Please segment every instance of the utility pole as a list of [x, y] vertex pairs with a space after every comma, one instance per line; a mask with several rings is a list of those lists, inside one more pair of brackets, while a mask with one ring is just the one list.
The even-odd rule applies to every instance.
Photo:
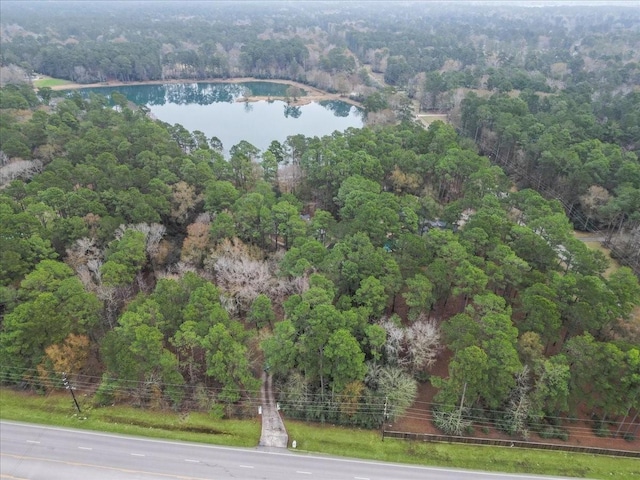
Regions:
[[464, 402], [465, 395], [467, 386], [467, 382], [465, 382], [463, 387], [463, 391], [459, 409], [459, 413], [461, 419], [462, 416], [462, 413]]
[[76, 407], [78, 411], [78, 413], [81, 413], [81, 410], [74, 393], [74, 389], [70, 384], [68, 380], [65, 372], [63, 372], [62, 375], [62, 382], [66, 389], [70, 391], [74, 402]]
[[464, 383], [464, 384], [462, 396], [459, 409], [457, 418], [456, 419], [456, 426], [455, 424], [457, 435], [461, 435], [462, 433], [462, 417], [464, 402], [466, 391], [467, 386], [467, 382]]
[[384, 441], [385, 423], [387, 421], [388, 415], [388, 397], [385, 397], [385, 400], [383, 413], [382, 432], [382, 441]]
[[618, 436], [622, 428], [625, 421], [629, 415], [634, 404], [638, 396], [638, 394], [637, 393], [634, 399], [630, 404], [628, 409], [617, 430], [615, 434], [614, 433], [614, 438]]

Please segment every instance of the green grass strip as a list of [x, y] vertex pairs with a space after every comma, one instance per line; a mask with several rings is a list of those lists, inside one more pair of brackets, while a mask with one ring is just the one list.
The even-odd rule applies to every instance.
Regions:
[[33, 85], [37, 88], [50, 87], [71, 84], [72, 82], [63, 79], [51, 78], [41, 78], [33, 81]]
[[[635, 459], [563, 452], [515, 449], [499, 447], [428, 443], [389, 439], [382, 440], [380, 432], [331, 426], [321, 426], [286, 420], [290, 443], [296, 441], [297, 451], [319, 453], [373, 460], [465, 469], [600, 479], [640, 479], [640, 460]], [[69, 395], [65, 392], [42, 396], [20, 393], [7, 389], [0, 389], [0, 418], [4, 419], [177, 440], [223, 445], [252, 447], [257, 445], [260, 435], [260, 419], [242, 420], [217, 420], [204, 413], [183, 414], [165, 411], [146, 410], [120, 406], [91, 408], [90, 399], [81, 396], [79, 400], [84, 413], [78, 414]]]
[[298, 449], [313, 452], [321, 452], [330, 454], [403, 463], [511, 473], [525, 473], [584, 478], [595, 478], [640, 479], [640, 460], [635, 459], [543, 450], [528, 450], [513, 448], [435, 443], [388, 439], [382, 440], [380, 432], [348, 429], [334, 426], [318, 427], [298, 422], [286, 421], [290, 442], [296, 440]]
[[205, 413], [198, 412], [188, 413], [146, 410], [127, 406], [92, 407], [89, 399], [79, 396], [82, 413], [78, 414], [69, 394], [65, 392], [47, 395], [25, 394], [2, 388], [0, 392], [0, 419], [12, 420], [125, 434], [230, 446], [252, 447], [257, 445], [260, 437], [261, 429], [260, 419], [242, 420], [218, 420]]

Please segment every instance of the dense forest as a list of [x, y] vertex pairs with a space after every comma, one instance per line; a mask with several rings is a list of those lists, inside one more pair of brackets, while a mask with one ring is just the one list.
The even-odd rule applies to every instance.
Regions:
[[[295, 80], [362, 100], [373, 124], [412, 118], [411, 101], [424, 111], [448, 112], [461, 133], [474, 139], [482, 152], [507, 169], [519, 186], [534, 188], [562, 202], [575, 227], [603, 235], [619, 261], [640, 272], [640, 174], [636, 162], [640, 149], [640, 55], [640, 10], [629, 5], [549, 6], [539, 9], [516, 5], [433, 4], [379, 5], [374, 9], [353, 1], [336, 8], [332, 3], [319, 3], [312, 7], [296, 3], [210, 2], [186, 6], [181, 2], [162, 2], [163, 9], [150, 9], [144, 4], [128, 5], [125, 14], [117, 4], [76, 2], [53, 2], [46, 8], [39, 2], [3, 2], [0, 61], [4, 67], [3, 78], [19, 78], [35, 72], [80, 83], [241, 77], [272, 78]], [[477, 95], [461, 103], [470, 90]]]
[[[401, 415], [414, 402], [420, 381], [439, 388], [431, 406], [435, 423], [444, 433], [465, 434], [475, 424], [490, 422], [512, 435], [567, 438], [569, 418], [588, 411], [600, 435], [638, 435], [622, 423], [640, 409], [640, 328], [638, 324], [640, 240], [639, 75], [640, 14], [637, 10], [557, 7], [549, 11], [501, 7], [487, 9], [391, 6], [377, 15], [362, 5], [317, 4], [317, 12], [294, 4], [193, 4], [188, 15], [183, 4], [164, 3], [161, 12], [132, 4], [126, 16], [109, 2], [83, 4], [83, 13], [66, 1], [54, 12], [28, 2], [2, 2], [1, 61], [5, 75], [18, 75], [0, 90], [0, 375], [3, 384], [40, 389], [58, 387], [60, 372], [68, 372], [79, 386], [94, 393], [96, 406], [127, 401], [140, 406], [208, 410], [215, 416], [249, 414], [263, 368], [274, 374], [283, 410], [288, 416], [371, 427]], [[15, 72], [46, 74], [79, 82], [244, 76], [290, 79], [355, 96], [364, 103], [371, 125], [319, 138], [293, 136], [262, 151], [243, 140], [224, 156], [214, 138], [154, 120], [120, 95], [112, 95], [115, 108], [103, 96], [74, 93], [60, 98], [48, 88], [35, 89]], [[610, 271], [607, 258], [575, 237], [575, 227], [600, 234], [624, 266]], [[421, 110], [449, 112], [452, 123], [434, 122], [427, 128], [414, 120], [414, 104]], [[433, 375], [431, 367], [447, 357], [448, 375]]]

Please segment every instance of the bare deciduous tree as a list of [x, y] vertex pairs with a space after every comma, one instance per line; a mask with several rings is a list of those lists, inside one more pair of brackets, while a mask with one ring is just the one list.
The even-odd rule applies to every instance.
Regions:
[[303, 179], [303, 172], [301, 168], [298, 164], [291, 164], [279, 168], [277, 176], [279, 188], [284, 193], [294, 193]]
[[209, 273], [219, 287], [226, 291], [228, 295], [234, 299], [235, 305], [232, 310], [240, 312], [246, 312], [255, 298], [260, 294], [265, 294], [275, 303], [294, 293], [301, 293], [308, 288], [308, 280], [302, 279], [285, 279], [277, 277], [277, 260], [263, 260], [261, 252], [253, 247], [246, 245], [237, 239], [229, 240], [222, 241], [218, 246], [204, 262], [205, 272]]
[[9, 162], [5, 152], [0, 151], [0, 178], [0, 185], [4, 185], [16, 179], [21, 179], [26, 180], [41, 172], [43, 168], [43, 162], [40, 160], [16, 160]]
[[191, 210], [194, 208], [200, 197], [196, 193], [195, 187], [190, 185], [183, 181], [181, 181], [172, 186], [171, 209], [171, 216], [177, 220], [181, 224], [185, 223]]
[[512, 435], [519, 434], [526, 440], [529, 436], [529, 432], [527, 425], [531, 403], [528, 395], [530, 390], [529, 368], [525, 365], [522, 371], [516, 375], [516, 385], [511, 394], [504, 418], [507, 431]]
[[440, 349], [440, 332], [435, 322], [425, 320], [423, 315], [407, 329], [406, 337], [408, 354], [412, 371], [416, 372], [422, 369], [433, 367]]
[[27, 71], [17, 65], [13, 64], [8, 64], [0, 66], [0, 86], [4, 87], [5, 85], [10, 84], [22, 84], [28, 82], [28, 78]]
[[611, 243], [616, 250], [616, 254], [620, 257], [620, 261], [634, 270], [636, 274], [640, 273], [640, 224], [629, 228], [623, 233], [614, 238]]
[[471, 426], [472, 422], [464, 418], [466, 414], [467, 416], [470, 410], [466, 407], [461, 409], [437, 410], [433, 412], [433, 421], [437, 428], [446, 434], [461, 436], [465, 433], [465, 430]]
[[387, 333], [387, 340], [385, 346], [385, 352], [390, 363], [394, 364], [414, 374], [425, 368], [430, 368], [435, 362], [440, 349], [440, 332], [434, 321], [427, 321], [422, 314], [410, 327], [404, 327], [391, 319], [383, 319], [380, 323]]
[[77, 240], [67, 251], [67, 256], [64, 262], [75, 270], [86, 290], [96, 292], [97, 286], [101, 284], [100, 267], [102, 266], [104, 253], [95, 243], [95, 239], [83, 237]]
[[187, 232], [188, 234], [183, 243], [181, 255], [181, 260], [184, 262], [190, 263], [199, 268], [207, 253], [209, 245], [209, 225], [201, 223], [192, 223], [187, 228]]
[[166, 228], [164, 225], [155, 223], [150, 224], [144, 223], [134, 224], [120, 225], [116, 230], [114, 235], [117, 240], [121, 240], [124, 234], [127, 230], [134, 230], [142, 233], [145, 235], [146, 247], [146, 251], [149, 256], [152, 257], [157, 253], [160, 242], [166, 232]]
[[588, 188], [587, 192], [579, 197], [580, 203], [585, 214], [585, 221], [583, 227], [587, 229], [589, 220], [593, 218], [599, 219], [600, 213], [600, 209], [608, 203], [610, 199], [609, 191], [602, 187], [597, 185], [593, 185]]
[[97, 287], [96, 292], [98, 298], [104, 302], [105, 308], [105, 315], [104, 319], [110, 329], [114, 328], [116, 324], [118, 313], [127, 300], [130, 299], [133, 293], [133, 289], [129, 286], [123, 286], [117, 287], [102, 285], [102, 284]]
[[93, 278], [90, 271], [86, 265], [79, 265], [75, 270], [78, 277], [82, 283], [85, 290], [90, 291], [95, 291], [96, 284], [94, 283]]
[[385, 366], [380, 369], [378, 379], [378, 392], [385, 397], [387, 405], [386, 411], [387, 417], [383, 420], [389, 420], [393, 421], [396, 417], [402, 415], [411, 405], [415, 399], [417, 392], [417, 381], [400, 368], [389, 366]]

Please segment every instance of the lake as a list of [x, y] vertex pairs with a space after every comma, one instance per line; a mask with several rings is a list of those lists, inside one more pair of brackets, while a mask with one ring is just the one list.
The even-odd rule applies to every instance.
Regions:
[[360, 109], [342, 101], [321, 101], [293, 107], [281, 100], [237, 101], [248, 93], [252, 96], [269, 97], [285, 97], [288, 85], [268, 82], [248, 82], [244, 83], [194, 83], [103, 87], [83, 89], [83, 95], [92, 92], [108, 96], [114, 91], [123, 94], [136, 105], [146, 105], [154, 117], [169, 124], [180, 124], [190, 131], [201, 130], [208, 138], [215, 137], [220, 139], [226, 152], [244, 139], [264, 152], [273, 140], [284, 142], [288, 136], [300, 134], [309, 137], [329, 135], [335, 131], [343, 131], [350, 127], [361, 128], [363, 124], [363, 117]]

